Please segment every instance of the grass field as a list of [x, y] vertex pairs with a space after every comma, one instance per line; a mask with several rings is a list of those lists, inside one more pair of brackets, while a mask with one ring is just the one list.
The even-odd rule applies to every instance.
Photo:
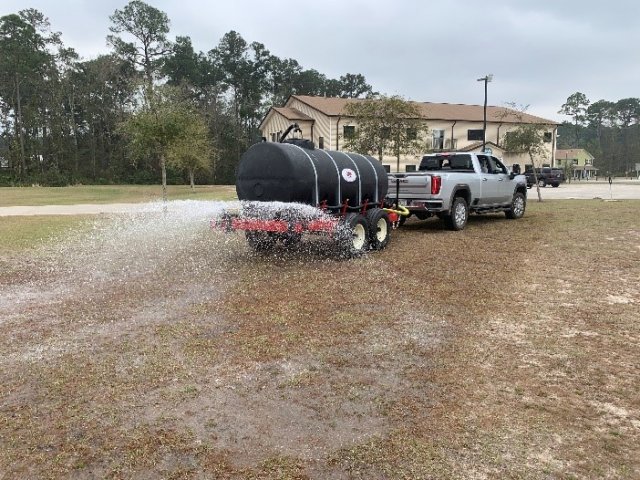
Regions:
[[[21, 206], [33, 206], [57, 204], [64, 205], [87, 203], [96, 203], [100, 204], [113, 203], [133, 203], [153, 201], [162, 198], [162, 187], [157, 185], [113, 185], [111, 186], [81, 186], [59, 187], [0, 187], [0, 207], [20, 205]], [[196, 186], [194, 190], [187, 186], [182, 185], [178, 186], [168, 185], [168, 196], [170, 200], [182, 200], [189, 199], [206, 200], [215, 199], [228, 200], [236, 198], [234, 186]]]
[[[251, 254], [240, 236], [213, 233], [186, 223], [159, 225], [158, 219], [100, 220], [91, 229], [69, 230], [64, 245], [28, 249], [28, 239], [0, 257], [11, 268], [0, 271], [0, 439], [0, 478], [259, 478], [282, 479], [331, 478], [464, 478], [640, 478], [640, 321], [640, 252], [639, 201], [568, 201], [530, 202], [525, 218], [511, 222], [502, 215], [472, 216], [464, 232], [444, 231], [438, 221], [411, 221], [395, 233], [388, 249], [351, 261], [334, 261], [320, 248], [278, 251], [267, 257]], [[70, 226], [48, 218], [57, 235]], [[28, 228], [17, 218], [11, 229]], [[27, 236], [38, 243], [42, 234]]]

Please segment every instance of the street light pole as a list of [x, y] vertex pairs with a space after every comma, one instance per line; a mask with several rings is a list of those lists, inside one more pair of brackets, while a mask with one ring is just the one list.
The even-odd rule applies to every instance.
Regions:
[[489, 74], [484, 77], [477, 79], [477, 81], [484, 81], [484, 97], [483, 120], [483, 144], [482, 151], [484, 154], [486, 147], [486, 127], [487, 119], [486, 121], [487, 113], [487, 99], [488, 83], [492, 81], [493, 75]]

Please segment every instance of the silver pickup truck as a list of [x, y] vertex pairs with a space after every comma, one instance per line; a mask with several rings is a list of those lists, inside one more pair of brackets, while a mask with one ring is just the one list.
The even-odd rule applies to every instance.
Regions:
[[462, 152], [427, 154], [421, 160], [418, 172], [402, 173], [390, 173], [388, 177], [389, 187], [387, 202], [406, 207], [410, 214], [422, 219], [435, 215], [444, 220], [447, 227], [453, 230], [462, 230], [466, 225], [469, 213], [505, 212], [507, 218], [516, 219], [523, 216], [526, 208], [527, 190], [526, 176], [520, 174], [519, 166], [515, 164], [511, 173], [500, 160], [490, 155]]

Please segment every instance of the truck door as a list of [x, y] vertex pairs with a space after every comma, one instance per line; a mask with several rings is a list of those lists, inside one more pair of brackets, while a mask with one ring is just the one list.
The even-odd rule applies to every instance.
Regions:
[[507, 168], [503, 165], [501, 161], [492, 156], [489, 158], [492, 174], [496, 180], [497, 184], [497, 196], [496, 203], [504, 204], [511, 202], [515, 188], [515, 180], [511, 180], [509, 177]]
[[481, 205], [491, 205], [499, 202], [500, 195], [499, 192], [499, 184], [498, 177], [492, 173], [492, 169], [490, 159], [490, 157], [483, 155], [477, 155], [478, 160], [481, 168], [481, 183], [482, 185], [481, 190], [482, 192], [480, 202]]

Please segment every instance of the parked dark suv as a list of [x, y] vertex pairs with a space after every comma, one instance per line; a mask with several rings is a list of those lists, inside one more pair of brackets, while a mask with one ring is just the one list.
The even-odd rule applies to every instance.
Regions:
[[[537, 180], [540, 187], [545, 187], [550, 184], [554, 188], [559, 186], [561, 182], [561, 175], [557, 169], [552, 169], [549, 167], [544, 167], [541, 169], [536, 169]], [[525, 170], [525, 174], [527, 179], [527, 187], [530, 188], [535, 184], [535, 178], [533, 170]]]

